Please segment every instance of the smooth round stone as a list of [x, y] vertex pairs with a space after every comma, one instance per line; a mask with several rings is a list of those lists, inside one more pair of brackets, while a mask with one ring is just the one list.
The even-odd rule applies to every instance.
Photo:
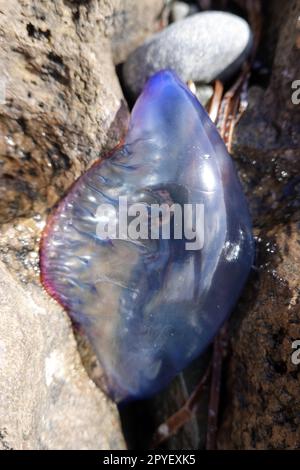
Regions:
[[208, 103], [212, 96], [214, 92], [214, 90], [212, 86], [208, 85], [197, 85], [196, 83], [196, 87], [195, 94], [198, 99], [203, 106], [205, 107]]
[[196, 14], [175, 23], [155, 35], [130, 54], [123, 67], [124, 80], [131, 93], [136, 96], [141, 92], [143, 86], [149, 77], [159, 70], [167, 68], [174, 70], [183, 81], [192, 80], [196, 82], [209, 83], [217, 78], [225, 80], [231, 77], [239, 68], [251, 50], [252, 40], [252, 34], [248, 22], [233, 14], [215, 11], [209, 11]]
[[198, 9], [196, 5], [191, 5], [181, 1], [175, 1], [172, 6], [171, 11], [171, 20], [175, 22], [183, 19], [193, 14], [198, 12]]

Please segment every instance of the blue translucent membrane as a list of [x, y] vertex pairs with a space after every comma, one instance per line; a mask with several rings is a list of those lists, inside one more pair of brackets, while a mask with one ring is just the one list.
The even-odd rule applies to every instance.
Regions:
[[[116, 150], [112, 157], [95, 165], [76, 182], [50, 221], [44, 235], [41, 252], [42, 277], [46, 288], [67, 308], [71, 315], [85, 330], [104, 369], [111, 396], [117, 401], [146, 397], [158, 391], [207, 347], [236, 303], [249, 272], [253, 257], [253, 243], [248, 208], [231, 159], [214, 125], [197, 99], [172, 71], [160, 71], [149, 80], [134, 107], [124, 147]], [[129, 201], [142, 202], [148, 206], [152, 203], [204, 204], [204, 247], [200, 250], [186, 250], [186, 239], [130, 240], [101, 240], [96, 231], [98, 221], [97, 209], [100, 204], [109, 203], [118, 208], [118, 196], [127, 196]]]

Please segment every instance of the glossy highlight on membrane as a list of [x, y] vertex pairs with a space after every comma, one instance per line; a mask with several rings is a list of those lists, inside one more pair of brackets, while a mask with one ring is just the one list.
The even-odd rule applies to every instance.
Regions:
[[[76, 182], [50, 218], [42, 237], [40, 258], [42, 282], [49, 293], [65, 307], [73, 319], [83, 328], [90, 340], [104, 370], [110, 395], [117, 402], [147, 397], [165, 387], [174, 376], [205, 350], [233, 308], [245, 283], [253, 261], [253, 242], [251, 224], [246, 201], [232, 161], [218, 132], [198, 100], [173, 72], [166, 70], [157, 73], [149, 79], [133, 109], [128, 132], [123, 146], [116, 149], [112, 156], [94, 165]], [[128, 201], [141, 203], [148, 207], [152, 204], [204, 204], [204, 244], [201, 250], [186, 250], [186, 239], [169, 239], [142, 240], [102, 239], [97, 235], [98, 205], [110, 203], [117, 208], [120, 196], [127, 196]]]

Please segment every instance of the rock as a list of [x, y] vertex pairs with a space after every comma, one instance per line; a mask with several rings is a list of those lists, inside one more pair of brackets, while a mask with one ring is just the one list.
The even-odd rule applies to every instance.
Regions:
[[161, 69], [168, 68], [174, 69], [183, 81], [191, 80], [208, 83], [217, 78], [226, 79], [236, 72], [247, 56], [250, 50], [252, 42], [252, 35], [248, 24], [241, 18], [231, 14], [216, 11], [199, 13], [173, 24], [161, 32], [156, 34], [137, 49], [131, 53], [124, 66], [123, 73], [125, 83], [133, 95], [138, 95], [147, 78], [155, 72]]
[[[268, 114], [268, 120], [273, 121], [273, 125], [278, 126], [281, 131], [282, 137], [282, 144], [296, 147], [300, 145], [299, 123], [300, 121], [300, 105], [293, 102], [293, 94], [295, 90], [292, 83], [300, 78], [300, 22], [299, 18], [300, 6], [300, 0], [292, 0], [289, 4], [285, 19], [281, 27], [274, 60], [273, 65], [273, 71], [270, 83], [261, 106], [264, 110], [264, 114]], [[278, 5], [278, 12], [280, 10]]]
[[173, 22], [175, 22], [181, 20], [185, 18], [189, 15], [190, 7], [187, 3], [179, 1], [175, 1], [172, 5], [171, 10], [171, 17]]
[[[282, 12], [282, 3], [275, 1], [276, 11], [274, 8], [272, 19], [279, 29], [279, 37], [273, 40], [276, 45], [275, 55], [270, 82], [266, 91], [262, 90], [257, 97], [258, 89], [254, 90], [252, 105], [242, 117], [238, 130], [235, 134], [235, 140], [236, 154], [244, 150], [254, 148], [264, 149], [266, 151], [282, 148], [287, 149], [297, 149], [300, 144], [299, 132], [300, 112], [300, 106], [293, 103], [292, 96], [296, 89], [292, 89], [293, 82], [297, 80], [300, 75], [300, 43], [297, 39], [300, 35], [300, 29], [297, 11], [300, 12], [300, 0], [294, 0], [285, 5], [284, 16]], [[266, 41], [269, 45], [268, 35]], [[271, 29], [275, 26], [271, 24]], [[265, 47], [263, 42], [262, 49]]]
[[[162, 8], [163, 0], [145, 0], [138, 2], [138, 8], [133, 0], [126, 2], [126, 7], [118, 0], [103, 2], [92, 0], [85, 2], [67, 2], [60, 0], [53, 2], [40, 1], [36, 3], [13, 0], [2, 6], [0, 21], [1, 44], [0, 49], [0, 69], [5, 70], [4, 97], [1, 103], [1, 116], [0, 131], [5, 138], [1, 140], [0, 223], [10, 221], [17, 217], [41, 212], [55, 203], [70, 185], [102, 152], [106, 152], [115, 146], [123, 136], [127, 125], [128, 112], [114, 68], [112, 49], [116, 61], [136, 46], [155, 28], [154, 23]], [[5, 26], [10, 23], [10, 30]]]
[[297, 45], [297, 22], [300, 0], [292, 0], [287, 7], [286, 15], [279, 21], [282, 16], [282, 6], [279, 1], [273, 13], [280, 27], [271, 78], [267, 91], [256, 87], [249, 90], [250, 105], [235, 130], [233, 152], [241, 171], [248, 194], [257, 240], [257, 253], [256, 268], [231, 323], [231, 350], [227, 375], [227, 399], [219, 434], [219, 449], [294, 449], [300, 446], [299, 395], [299, 366], [292, 363], [293, 341], [300, 339], [299, 304], [300, 299], [299, 282], [300, 277], [299, 236], [300, 205], [299, 200], [299, 179], [300, 167], [299, 160], [300, 106], [292, 103], [292, 83], [300, 74]]
[[198, 99], [203, 106], [206, 106], [208, 103], [213, 94], [214, 91], [212, 86], [206, 85], [197, 85], [196, 83], [196, 91], [195, 93]]
[[[265, 20], [264, 22], [264, 26], [262, 29], [262, 37], [260, 42], [259, 51], [259, 56], [263, 61], [267, 68], [271, 68], [273, 63], [278, 40], [280, 31], [283, 25], [288, 14], [289, 6], [290, 8], [289, 2], [282, 2], [282, 0], [272, 0], [272, 2], [266, 2], [263, 6]], [[238, 0], [240, 8], [243, 8], [243, 0]]]
[[176, 1], [172, 4], [171, 11], [171, 18], [173, 22], [175, 22], [183, 19], [189, 16], [198, 12], [198, 9], [196, 5], [190, 4], [180, 1]]
[[201, 104], [205, 107], [208, 103], [213, 94], [214, 90], [212, 86], [199, 83], [196, 83], [190, 80], [187, 83], [187, 84], [191, 92], [197, 97]]
[[123, 62], [132, 51], [141, 44], [149, 36], [160, 29], [165, 22], [165, 13], [168, 7], [164, 0], [126, 0], [126, 3], [122, 0], [113, 0], [113, 8], [109, 15], [105, 18], [106, 27], [111, 29], [111, 44], [113, 59], [116, 64]]
[[259, 245], [260, 253], [266, 255], [258, 273], [253, 279], [247, 295], [239, 309], [239, 321], [232, 329], [232, 352], [229, 369], [228, 390], [227, 395], [229, 399], [219, 437], [219, 449], [299, 449], [300, 433], [299, 365], [294, 365], [291, 360], [293, 351], [292, 346], [293, 341], [300, 339], [299, 304], [299, 279], [300, 275], [299, 238], [299, 230], [295, 222], [285, 225], [280, 225], [267, 232]]
[[[126, 127], [128, 112], [115, 72], [111, 55], [109, 38], [104, 36], [104, 20], [99, 24], [96, 1], [74, 3], [57, 0], [53, 2], [40, 1], [36, 3], [12, 1], [3, 5], [0, 21], [1, 46], [0, 51], [0, 64], [7, 74], [5, 101], [1, 106], [1, 132], [5, 137], [1, 142], [1, 160], [0, 213], [1, 223], [10, 221], [17, 217], [42, 212], [56, 202], [72, 182], [98, 157], [100, 151], [109, 149], [118, 143]], [[109, 8], [103, 6], [102, 14], [109, 13]], [[12, 28], [7, 28], [8, 22]]]
[[0, 414], [0, 449], [125, 449], [116, 408], [94, 384], [88, 377], [80, 361], [70, 323], [66, 315], [58, 305], [52, 301], [39, 289], [34, 288], [26, 291], [15, 281], [1, 263], [0, 268], [0, 288], [1, 292], [0, 303], [1, 313], [0, 336], [0, 383], [1, 391]]

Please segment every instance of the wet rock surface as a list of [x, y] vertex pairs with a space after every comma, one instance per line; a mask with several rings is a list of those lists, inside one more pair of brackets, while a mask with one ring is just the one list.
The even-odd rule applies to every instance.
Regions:
[[[300, 231], [299, 140], [300, 108], [292, 102], [292, 81], [300, 76], [299, 61], [300, 52], [297, 37], [297, 19], [300, 9], [300, 1], [292, 1], [289, 6], [287, 14], [281, 21], [270, 83], [266, 91], [255, 87], [250, 92], [250, 105], [236, 129], [235, 136], [234, 154], [239, 163], [248, 191], [257, 239], [257, 253], [256, 268], [251, 277], [247, 289], [231, 322], [231, 352], [229, 356], [226, 402], [219, 437], [219, 448], [250, 449], [294, 449], [300, 446], [299, 417], [300, 406], [299, 395], [299, 366], [292, 363], [292, 342], [300, 338], [299, 280], [300, 276], [299, 257]], [[280, 16], [280, 8], [277, 4], [277, 16]]]
[[[7, 76], [4, 102], [1, 106], [1, 155], [1, 222], [6, 222], [18, 217], [42, 211], [52, 206], [79, 174], [94, 160], [99, 156], [99, 150], [114, 146], [123, 135], [127, 110], [112, 62], [109, 39], [101, 29], [97, 12], [97, 2], [87, 2], [76, 7], [73, 3], [58, 0], [54, 2], [21, 2], [13, 1], [5, 4], [1, 17], [0, 30], [2, 35], [0, 62]], [[110, 13], [107, 3], [102, 14]], [[12, 27], [7, 28], [8, 21]]]
[[299, 307], [299, 225], [292, 223], [284, 226], [278, 226], [264, 234], [258, 250], [266, 256], [263, 266], [252, 278], [251, 286], [248, 290], [236, 313], [237, 323], [231, 328], [231, 353], [228, 372], [227, 395], [228, 399], [219, 436], [219, 447], [229, 449], [298, 449], [300, 444], [299, 423], [299, 366], [292, 363], [292, 342], [300, 338]]
[[124, 65], [124, 80], [130, 91], [135, 96], [140, 92], [148, 77], [160, 69], [169, 68], [173, 69], [183, 81], [191, 80], [208, 83], [217, 78], [227, 78], [233, 75], [241, 65], [250, 51], [252, 38], [249, 26], [243, 19], [232, 14], [220, 12], [202, 12], [173, 24], [148, 40], [131, 54]]
[[125, 449], [125, 444], [121, 432], [117, 409], [95, 385], [88, 377], [81, 363], [74, 339], [70, 322], [60, 307], [39, 288], [34, 287], [25, 289], [15, 281], [2, 263], [0, 269], [0, 287], [1, 291], [0, 302], [1, 315], [0, 336], [0, 383], [1, 391], [0, 414], [0, 449]]

